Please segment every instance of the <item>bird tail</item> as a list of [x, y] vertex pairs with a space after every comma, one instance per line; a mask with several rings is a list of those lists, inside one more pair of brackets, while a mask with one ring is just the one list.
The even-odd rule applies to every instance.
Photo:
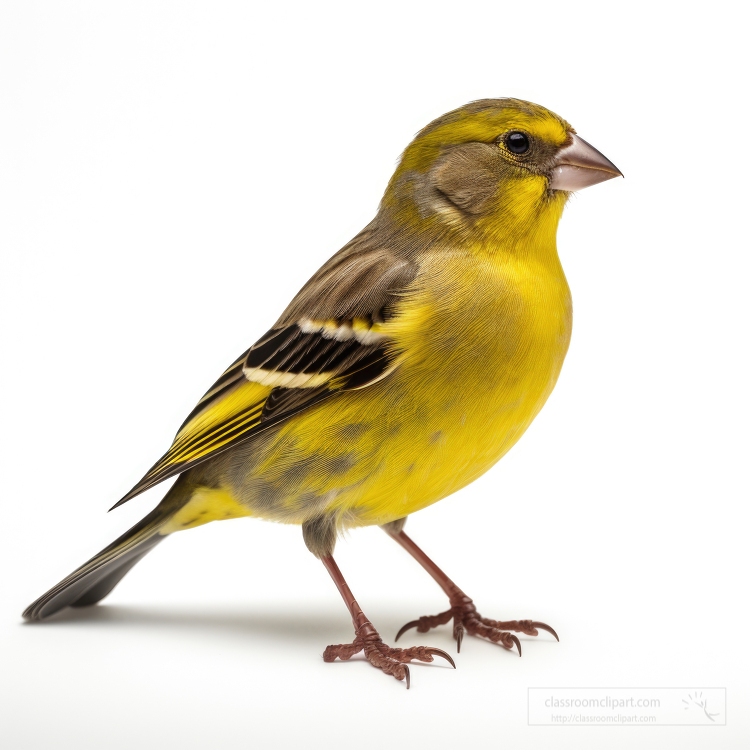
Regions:
[[166, 536], [159, 531], [180, 507], [180, 502], [174, 503], [178, 481], [154, 510], [124, 534], [30, 605], [23, 613], [24, 618], [31, 621], [41, 621], [69, 606], [78, 607], [93, 605], [108, 595], [127, 572]]

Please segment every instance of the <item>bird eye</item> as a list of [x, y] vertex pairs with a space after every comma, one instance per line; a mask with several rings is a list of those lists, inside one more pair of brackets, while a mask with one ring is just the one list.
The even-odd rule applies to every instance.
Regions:
[[528, 136], [521, 132], [516, 131], [508, 134], [505, 139], [505, 143], [508, 150], [515, 154], [522, 154], [527, 152], [530, 148], [530, 144]]

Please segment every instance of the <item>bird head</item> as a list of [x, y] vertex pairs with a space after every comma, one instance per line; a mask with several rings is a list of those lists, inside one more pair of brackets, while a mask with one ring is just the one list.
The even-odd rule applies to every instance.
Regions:
[[491, 235], [493, 239], [517, 238], [530, 232], [555, 231], [564, 206], [571, 192], [621, 175], [620, 171], [604, 156], [580, 137], [565, 119], [538, 105], [515, 99], [492, 99], [472, 102], [433, 121], [419, 133], [405, 151], [383, 199], [383, 208], [390, 211], [398, 223], [446, 231]]

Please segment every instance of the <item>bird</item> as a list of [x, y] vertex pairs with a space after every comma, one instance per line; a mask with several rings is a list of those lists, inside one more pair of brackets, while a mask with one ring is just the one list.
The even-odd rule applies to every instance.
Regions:
[[345, 660], [362, 651], [368, 663], [410, 686], [409, 663], [444, 658], [455, 668], [454, 659], [442, 649], [422, 646], [399, 648], [388, 645], [355, 599], [333, 556], [337, 538], [346, 530], [377, 525], [416, 559], [448, 596], [448, 610], [408, 622], [395, 637], [414, 627], [420, 634], [452, 621], [458, 653], [465, 635], [482, 637], [521, 654], [517, 632], [535, 636], [543, 629], [558, 638], [552, 626], [530, 619], [499, 621], [480, 616], [475, 604], [403, 530], [407, 517], [462, 489], [490, 469], [517, 443], [550, 396], [563, 366], [573, 329], [571, 293], [558, 256], [555, 234], [564, 208], [573, 192], [622, 175], [616, 166], [582, 138], [566, 120], [540, 105], [514, 98], [476, 100], [439, 117], [420, 130], [402, 154], [373, 220], [318, 270], [293, 299], [274, 326], [225, 370], [181, 425], [170, 448], [114, 508], [169, 478], [178, 477], [156, 508], [132, 528], [30, 605], [22, 617], [40, 622], [67, 607], [85, 607], [101, 601], [136, 563], [171, 534], [218, 520], [249, 517], [301, 526], [304, 545], [324, 565], [347, 606], [355, 632], [351, 642], [326, 647], [324, 661]]

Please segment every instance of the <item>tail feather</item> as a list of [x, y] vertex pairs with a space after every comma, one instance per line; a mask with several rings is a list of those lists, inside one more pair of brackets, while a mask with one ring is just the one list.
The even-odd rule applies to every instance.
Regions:
[[161, 541], [166, 537], [158, 532], [174, 511], [165, 507], [166, 503], [162, 502], [158, 507], [128, 531], [30, 605], [22, 614], [26, 620], [39, 621], [47, 618], [68, 606], [79, 607], [93, 605], [107, 595], [133, 566]]

